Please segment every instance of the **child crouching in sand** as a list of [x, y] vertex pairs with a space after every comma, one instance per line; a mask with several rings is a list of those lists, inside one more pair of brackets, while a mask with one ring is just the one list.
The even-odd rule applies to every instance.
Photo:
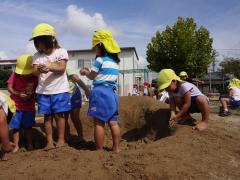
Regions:
[[8, 123], [11, 119], [13, 115], [16, 111], [16, 108], [14, 103], [10, 97], [1, 92], [0, 93], [0, 140], [2, 144], [1, 145], [0, 154], [0, 158], [1, 160], [5, 158], [3, 157], [4, 153], [12, 152], [13, 151], [15, 146], [14, 144], [10, 142], [9, 137], [9, 132]]
[[[202, 94], [198, 88], [195, 85], [188, 82], [182, 81], [175, 73], [172, 69], [164, 69], [159, 72], [158, 79], [158, 86], [159, 84], [158, 90], [160, 91], [165, 89], [169, 93], [170, 99], [170, 107], [171, 111], [170, 124], [175, 123], [188, 118], [190, 117], [189, 113], [199, 113], [199, 111], [202, 115], [202, 122], [198, 123], [195, 127], [196, 130], [201, 130], [199, 131], [205, 130], [208, 126], [209, 113], [209, 109], [208, 100], [206, 96]], [[176, 107], [178, 107], [180, 111], [176, 113]]]
[[228, 97], [220, 97], [220, 101], [222, 106], [220, 109], [221, 109], [219, 113], [220, 116], [226, 116], [230, 115], [230, 113], [228, 109], [228, 106], [235, 107], [240, 107], [240, 80], [235, 78], [234, 78], [230, 80], [228, 88]]
[[90, 100], [88, 112], [88, 115], [94, 118], [95, 125], [94, 134], [96, 146], [97, 150], [103, 150], [104, 140], [104, 129], [105, 123], [109, 123], [108, 124], [111, 130], [113, 141], [113, 151], [117, 153], [119, 152], [120, 134], [120, 129], [117, 122], [118, 116], [118, 97], [115, 92], [117, 86], [116, 83], [118, 77], [119, 69], [119, 65], [120, 60], [117, 53], [119, 53], [120, 49], [118, 45], [112, 36], [111, 32], [107, 30], [101, 30], [94, 33], [92, 41], [93, 47], [96, 53], [96, 60], [90, 72], [90, 70], [86, 68], [80, 70], [80, 74], [84, 75], [93, 81], [93, 88], [90, 95]]

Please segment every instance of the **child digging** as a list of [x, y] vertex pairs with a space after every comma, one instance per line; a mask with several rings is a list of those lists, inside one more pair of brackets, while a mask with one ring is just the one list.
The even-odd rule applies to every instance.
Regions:
[[[158, 90], [160, 91], [165, 89], [169, 94], [170, 98], [170, 107], [171, 111], [170, 124], [173, 124], [179, 122], [180, 120], [184, 120], [190, 118], [190, 113], [199, 113], [199, 111], [202, 115], [202, 122], [199, 123], [193, 128], [200, 131], [204, 130], [208, 127], [209, 111], [209, 107], [207, 97], [201, 93], [199, 89], [194, 85], [188, 82], [182, 81], [175, 73], [172, 69], [164, 69], [159, 72], [158, 79], [158, 86], [159, 84]], [[178, 107], [180, 111], [176, 113], [176, 106]]]
[[0, 93], [0, 140], [2, 144], [1, 143], [0, 156], [0, 160], [7, 160], [4, 158], [4, 154], [7, 153], [11, 152], [14, 150], [15, 146], [9, 139], [9, 132], [8, 123], [11, 119], [13, 115], [16, 111], [16, 108], [14, 103], [10, 97], [1, 92]]
[[[36, 90], [38, 103], [38, 110], [40, 114], [44, 114], [44, 122], [45, 130], [47, 138], [47, 144], [44, 150], [49, 150], [56, 147], [60, 147], [65, 146], [64, 134], [65, 132], [65, 119], [66, 115], [70, 110], [70, 105], [69, 85], [66, 73], [66, 66], [68, 59], [68, 54], [65, 49], [60, 47], [56, 39], [56, 33], [54, 28], [50, 25], [45, 23], [41, 23], [36, 26], [33, 30], [31, 41], [32, 39], [36, 48], [38, 52], [34, 55], [33, 59], [34, 75], [38, 76], [39, 82]], [[52, 123], [53, 117], [56, 121], [58, 132], [58, 139], [55, 147], [52, 136]]]
[[32, 75], [33, 70], [32, 63], [32, 56], [25, 54], [18, 57], [17, 60], [16, 69], [14, 73], [12, 73], [8, 81], [8, 90], [11, 95], [11, 97], [15, 103], [17, 111], [10, 122], [9, 126], [13, 131], [13, 141], [15, 145], [13, 152], [17, 152], [19, 149], [19, 139], [20, 130], [23, 128], [26, 136], [26, 146], [28, 150], [33, 150], [32, 137], [32, 128], [35, 124], [35, 90], [37, 86], [38, 81], [36, 77]]
[[97, 150], [103, 150], [104, 140], [104, 129], [105, 123], [109, 123], [108, 124], [111, 130], [113, 141], [113, 146], [112, 150], [117, 153], [119, 152], [120, 134], [120, 129], [117, 122], [118, 116], [118, 97], [115, 92], [117, 86], [116, 83], [118, 77], [119, 69], [118, 65], [120, 61], [118, 54], [120, 50], [119, 46], [113, 38], [111, 32], [107, 30], [101, 30], [95, 32], [93, 36], [92, 42], [93, 48], [96, 54], [96, 60], [91, 70], [84, 68], [80, 70], [80, 74], [84, 75], [93, 81], [93, 88], [90, 94], [90, 100], [88, 112], [88, 115], [93, 117], [95, 125], [94, 132], [94, 136]]
[[235, 78], [233, 78], [232, 80], [231, 78], [228, 88], [228, 97], [220, 97], [220, 101], [222, 106], [220, 109], [219, 115], [224, 117], [230, 115], [230, 113], [228, 109], [228, 106], [235, 107], [240, 107], [240, 80]]

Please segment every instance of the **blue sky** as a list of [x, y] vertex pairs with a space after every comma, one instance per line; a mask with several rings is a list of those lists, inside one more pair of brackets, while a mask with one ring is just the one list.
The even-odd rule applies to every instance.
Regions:
[[[189, 17], [193, 17], [199, 26], [205, 26], [210, 32], [214, 40], [213, 47], [219, 49], [240, 48], [240, 25], [239, 21], [240, 17], [240, 0], [144, 0], [123, 0], [113, 1], [85, 0], [55, 0], [50, 1], [44, 0], [8, 0], [0, 0], [0, 57], [5, 58], [16, 58], [19, 54], [27, 52], [34, 53], [34, 47], [28, 40], [31, 36], [32, 29], [37, 24], [41, 22], [47, 22], [55, 26], [57, 33], [57, 37], [61, 45], [67, 49], [82, 49], [91, 48], [91, 37], [94, 30], [105, 28], [112, 30], [115, 37], [121, 46], [135, 46], [142, 60], [145, 58], [146, 46], [150, 41], [152, 36], [159, 30], [163, 31], [166, 25], [171, 25], [176, 21], [178, 16]], [[226, 51], [224, 55], [232, 55], [232, 52]], [[240, 53], [240, 51], [234, 51], [235, 54]]]

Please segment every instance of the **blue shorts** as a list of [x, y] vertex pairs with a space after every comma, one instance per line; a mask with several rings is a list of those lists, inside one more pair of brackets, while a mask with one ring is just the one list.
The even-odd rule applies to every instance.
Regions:
[[79, 90], [78, 86], [74, 93], [71, 97], [71, 109], [77, 108], [81, 108], [82, 104], [82, 95], [80, 89]]
[[235, 107], [239, 107], [240, 105], [240, 100], [238, 101], [237, 101], [232, 98], [230, 98], [230, 102], [231, 106]]
[[9, 124], [9, 127], [13, 129], [28, 128], [30, 128], [34, 126], [35, 124], [35, 111], [21, 111], [17, 110], [15, 114], [11, 120]]
[[192, 96], [191, 99], [191, 105], [188, 111], [190, 113], [200, 113], [200, 111], [197, 105], [196, 100], [198, 96]]
[[112, 87], [102, 86], [97, 86], [93, 88], [90, 95], [90, 100], [89, 104], [88, 115], [93, 117], [104, 122], [107, 122], [111, 120], [116, 121], [118, 118], [118, 97], [114, 91]]
[[38, 112], [41, 114], [46, 114], [51, 115], [49, 114], [54, 114], [62, 112], [67, 112], [71, 110], [70, 94], [67, 92], [63, 93], [50, 95], [41, 94], [37, 94], [38, 104]]

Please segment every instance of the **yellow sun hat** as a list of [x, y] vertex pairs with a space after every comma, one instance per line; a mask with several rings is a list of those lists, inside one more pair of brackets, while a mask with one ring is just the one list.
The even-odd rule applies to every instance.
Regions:
[[0, 96], [4, 97], [6, 100], [9, 110], [10, 110], [14, 115], [16, 111], [16, 107], [14, 102], [10, 97], [5, 94], [1, 92], [0, 91]]
[[161, 91], [165, 89], [171, 84], [172, 80], [176, 80], [181, 82], [182, 81], [175, 73], [172, 69], [162, 69], [159, 73], [157, 78], [158, 84], [158, 91]]
[[235, 87], [240, 88], [240, 80], [236, 78], [232, 78], [234, 79], [231, 79], [229, 83], [229, 87]]
[[36, 25], [33, 30], [32, 32], [32, 36], [30, 40], [32, 40], [37, 37], [40, 36], [51, 36], [56, 37], [56, 32], [53, 26], [50, 25], [46, 23], [41, 23], [37, 25]]
[[111, 32], [108, 30], [103, 29], [103, 30], [96, 31], [93, 35], [92, 42], [92, 47], [94, 47], [98, 44], [103, 43], [104, 46], [107, 52], [112, 53], [120, 53], [121, 51], [118, 44], [117, 43], [114, 39]]
[[179, 76], [182, 77], [186, 76], [187, 78], [188, 76], [188, 75], [185, 71], [181, 71], [183, 72], [180, 72]]
[[33, 71], [32, 60], [32, 56], [28, 54], [24, 54], [20, 56], [17, 59], [15, 72], [16, 74], [25, 75], [31, 74]]

